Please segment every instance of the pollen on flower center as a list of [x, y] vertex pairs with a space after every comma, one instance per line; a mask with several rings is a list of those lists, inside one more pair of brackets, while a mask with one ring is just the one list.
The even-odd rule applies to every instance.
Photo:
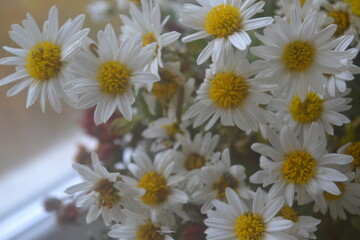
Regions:
[[209, 96], [211, 100], [215, 103], [217, 107], [226, 108], [231, 108], [241, 106], [246, 98], [247, 98], [249, 93], [248, 88], [247, 81], [242, 76], [238, 76], [234, 73], [230, 73], [220, 72], [222, 73], [217, 73], [211, 81], [209, 92]]
[[220, 5], [213, 7], [208, 13], [205, 20], [205, 29], [208, 33], [217, 38], [225, 38], [240, 30], [242, 26], [242, 22], [240, 13], [238, 8], [228, 4], [220, 4]]
[[235, 190], [238, 186], [239, 183], [238, 180], [233, 177], [230, 173], [227, 172], [223, 174], [219, 180], [213, 183], [213, 189], [217, 191], [217, 198], [222, 201], [226, 199], [225, 189], [228, 187], [229, 187]]
[[302, 103], [298, 95], [295, 96], [290, 103], [289, 107], [289, 111], [291, 115], [294, 120], [300, 123], [310, 123], [315, 121], [320, 118], [323, 112], [323, 101], [316, 92], [308, 92], [305, 100]]
[[151, 222], [149, 222], [145, 224], [138, 227], [138, 229], [136, 233], [136, 240], [163, 240], [164, 238], [164, 236], [160, 234], [160, 227], [156, 226]]
[[283, 50], [281, 58], [282, 62], [285, 66], [285, 67], [291, 71], [298, 72], [303, 72], [309, 69], [312, 65], [314, 61], [315, 55], [315, 49], [312, 43], [305, 41], [299, 40], [295, 40], [295, 41], [288, 43]]
[[284, 158], [284, 162], [282, 168], [282, 173], [284, 178], [288, 183], [305, 184], [313, 177], [316, 171], [315, 167], [316, 165], [316, 161], [309, 153], [304, 151], [298, 150], [285, 155]]
[[345, 152], [345, 154], [350, 155], [353, 157], [352, 165], [355, 167], [360, 167], [360, 141], [358, 141], [348, 146]]
[[348, 3], [354, 15], [357, 15], [355, 16], [360, 17], [360, 1], [356, 0], [343, 0]]
[[185, 168], [190, 171], [190, 170], [197, 169], [201, 168], [201, 167], [205, 166], [205, 158], [202, 156], [196, 153], [193, 153], [189, 154], [186, 160], [185, 164]]
[[114, 183], [109, 181], [108, 179], [102, 179], [98, 182], [97, 182], [93, 190], [99, 193], [100, 197], [99, 198], [99, 205], [105, 207], [109, 209], [111, 209], [114, 204], [120, 199], [120, 191], [113, 186]]
[[125, 93], [127, 89], [128, 85], [128, 82], [131, 75], [131, 71], [124, 65], [117, 61], [110, 61], [103, 63], [100, 67], [97, 79], [100, 84], [102, 92], [108, 95], [121, 94]]
[[350, 23], [349, 15], [347, 12], [343, 11], [333, 11], [328, 14], [328, 16], [333, 18], [334, 20], [334, 24], [338, 25], [335, 33], [334, 36], [339, 37], [337, 36], [342, 36], [346, 30], [348, 30]]
[[176, 139], [176, 134], [182, 134], [184, 133], [180, 127], [180, 125], [176, 122], [173, 123], [168, 125], [163, 125], [162, 127], [166, 129], [166, 132], [169, 137], [173, 139]]
[[137, 187], [142, 188], [146, 190], [146, 193], [142, 196], [141, 197], [142, 202], [147, 205], [154, 206], [158, 205], [166, 201], [170, 192], [170, 188], [167, 184], [165, 177], [158, 173], [154, 171], [151, 171], [147, 173], [140, 179]]
[[241, 215], [236, 219], [234, 227], [235, 231], [235, 235], [236, 235], [238, 240], [259, 240], [263, 239], [263, 233], [265, 229], [265, 224], [263, 218], [259, 215], [251, 213], [248, 213]]
[[299, 222], [298, 221], [298, 214], [292, 207], [288, 206], [284, 206], [278, 213], [278, 216], [280, 216], [295, 223]]
[[306, 0], [300, 0], [300, 6], [303, 7], [304, 3], [305, 5]]
[[324, 192], [324, 195], [325, 199], [330, 201], [339, 199], [340, 198], [341, 198], [345, 190], [345, 185], [343, 183], [339, 182], [335, 182], [336, 185], [339, 189], [341, 193], [339, 195], [335, 195], [327, 192]]
[[60, 72], [63, 63], [61, 61], [61, 51], [60, 47], [53, 43], [44, 41], [35, 45], [30, 50], [26, 58], [25, 68], [30, 76], [36, 80], [41, 81], [46, 81], [52, 78], [57, 77]]
[[142, 45], [143, 47], [154, 42], [157, 42], [157, 40], [155, 36], [152, 32], [149, 32], [143, 35]]

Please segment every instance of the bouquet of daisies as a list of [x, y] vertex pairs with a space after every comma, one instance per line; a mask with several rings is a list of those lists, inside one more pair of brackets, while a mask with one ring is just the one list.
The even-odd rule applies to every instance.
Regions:
[[1, 58], [0, 64], [16, 66], [16, 72], [0, 80], [0, 86], [15, 82], [6, 95], [13, 96], [27, 88], [26, 108], [32, 105], [39, 99], [43, 112], [48, 104], [59, 113], [62, 101], [75, 108], [87, 110], [84, 125], [87, 133], [97, 138], [99, 144], [97, 150], [90, 153], [83, 147], [72, 167], [83, 177], [84, 181], [66, 189], [66, 193], [73, 194], [76, 205], [86, 211], [86, 222], [90, 223], [101, 217], [110, 237], [122, 240], [169, 240], [173, 239], [246, 240], [355, 239], [360, 230], [360, 139], [359, 84], [354, 75], [359, 74], [360, 68], [356, 65], [359, 49], [360, 1], [299, 0], [258, 1], [254, 0], [200, 0], [192, 1], [150, 0], [132, 1], [128, 0], [108, 1], [97, 0], [87, 8], [94, 21], [114, 21], [113, 15], [120, 15], [121, 29], [114, 29], [110, 22], [97, 33], [97, 39], [88, 38], [89, 29], [83, 29], [84, 15], [78, 16], [59, 26], [56, 6], [50, 9], [48, 18], [40, 28], [31, 15], [27, 14], [21, 25], [13, 24], [9, 36], [20, 48], [4, 47], [12, 56]]

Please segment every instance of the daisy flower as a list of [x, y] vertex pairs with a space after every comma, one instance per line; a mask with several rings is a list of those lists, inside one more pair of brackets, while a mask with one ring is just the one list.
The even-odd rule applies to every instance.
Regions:
[[348, 169], [351, 170], [355, 169], [356, 176], [355, 178], [355, 182], [360, 183], [360, 141], [357, 141], [353, 143], [350, 142], [339, 148], [338, 153], [345, 154], [353, 157], [353, 161], [348, 165]]
[[350, 172], [345, 175], [348, 177], [348, 180], [344, 182], [337, 182], [335, 183], [341, 191], [341, 195], [334, 195], [330, 193], [326, 192], [322, 195], [326, 202], [326, 207], [321, 207], [315, 203], [314, 207], [314, 211], [316, 212], [320, 211], [323, 215], [329, 210], [332, 218], [335, 219], [339, 218], [343, 220], [347, 219], [346, 215], [345, 210], [349, 213], [353, 215], [360, 215], [360, 183], [352, 183], [356, 175], [352, 172]]
[[145, 46], [151, 43], [156, 43], [156, 47], [154, 51], [155, 55], [151, 60], [146, 66], [146, 70], [158, 75], [158, 66], [163, 67], [163, 64], [161, 56], [162, 50], [165, 47], [169, 46], [178, 40], [181, 34], [175, 31], [164, 33], [162, 33], [164, 26], [169, 18], [167, 16], [161, 23], [161, 14], [159, 5], [157, 3], [153, 7], [152, 1], [146, 0], [141, 0], [142, 11], [133, 4], [131, 4], [130, 9], [130, 13], [131, 19], [125, 15], [120, 15], [123, 25], [121, 28], [122, 33], [121, 37], [124, 41], [130, 37], [141, 33], [142, 41], [142, 46]]
[[346, 88], [346, 82], [349, 81], [353, 80], [354, 78], [353, 74], [360, 74], [360, 68], [357, 66], [353, 64], [353, 60], [357, 55], [359, 50], [355, 48], [348, 48], [351, 43], [353, 39], [354, 38], [350, 36], [348, 37], [343, 39], [340, 43], [335, 49], [337, 51], [346, 51], [353, 55], [352, 56], [352, 57], [348, 59], [344, 59], [343, 58], [342, 63], [345, 67], [343, 72], [336, 74], [326, 74], [325, 76], [327, 79], [327, 86], [326, 86], [328, 91], [331, 96], [335, 96], [336, 91], [345, 92]]
[[285, 231], [292, 236], [296, 236], [296, 238], [301, 240], [304, 239], [316, 239], [316, 237], [314, 233], [317, 229], [317, 225], [322, 221], [320, 220], [310, 216], [299, 216], [297, 211], [296, 211], [291, 207], [285, 204], [279, 211], [277, 215], [283, 217], [283, 218], [291, 221], [295, 224], [289, 229]]
[[322, 0], [321, 5], [325, 10], [326, 11], [328, 16], [332, 18], [332, 23], [336, 24], [337, 28], [334, 34], [335, 38], [346, 34], [352, 34], [358, 38], [358, 33], [356, 27], [352, 18], [353, 15], [349, 6], [347, 3], [340, 1], [336, 2], [332, 4], [328, 1], [326, 0]]
[[207, 166], [202, 168], [199, 174], [201, 179], [199, 186], [200, 189], [193, 194], [193, 199], [195, 203], [202, 204], [201, 212], [205, 213], [213, 207], [212, 202], [213, 199], [217, 199], [223, 202], [226, 198], [225, 193], [225, 188], [230, 188], [237, 192], [241, 198], [246, 199], [251, 199], [254, 197], [254, 193], [245, 183], [246, 176], [245, 172], [245, 168], [241, 165], [235, 165], [231, 166], [229, 150], [225, 149], [222, 153], [221, 160], [216, 162], [213, 166]]
[[124, 221], [120, 224], [116, 224], [111, 226], [111, 230], [107, 233], [109, 237], [114, 238], [121, 240], [132, 240], [136, 239], [147, 240], [174, 240], [170, 235], [173, 231], [170, 230], [169, 226], [164, 225], [158, 222], [154, 221], [147, 217], [127, 210], [124, 210], [126, 217]]
[[40, 105], [43, 112], [46, 110], [46, 97], [53, 109], [57, 112], [61, 111], [61, 104], [60, 99], [62, 99], [71, 105], [73, 99], [63, 92], [63, 85], [73, 78], [69, 71], [69, 64], [73, 61], [74, 57], [81, 48], [82, 41], [87, 35], [90, 29], [85, 29], [81, 30], [84, 20], [85, 15], [78, 15], [74, 20], [68, 20], [59, 30], [58, 15], [58, 10], [54, 5], [49, 11], [49, 15], [41, 30], [31, 15], [27, 13], [27, 18], [22, 22], [23, 26], [16, 24], [11, 26], [12, 30], [9, 33], [10, 38], [21, 48], [3, 47], [6, 51], [16, 56], [7, 57], [0, 59], [0, 64], [7, 65], [16, 65], [16, 72], [0, 80], [0, 86], [11, 83], [18, 82], [7, 92], [7, 96], [12, 96], [17, 94], [27, 88], [26, 108], [34, 104], [37, 99], [40, 98]]
[[278, 95], [284, 91], [291, 100], [297, 93], [301, 101], [305, 100], [309, 87], [318, 93], [324, 95], [327, 80], [324, 74], [338, 74], [344, 71], [344, 67], [341, 61], [345, 59], [351, 59], [353, 53], [345, 51], [338, 51], [334, 49], [346, 38], [351, 38], [351, 36], [345, 36], [335, 39], [332, 38], [336, 30], [336, 25], [332, 24], [319, 31], [318, 15], [316, 11], [309, 15], [302, 21], [299, 14], [299, 9], [295, 8], [290, 19], [290, 23], [278, 17], [275, 18], [275, 23], [269, 26], [264, 29], [264, 36], [257, 34], [258, 39], [266, 45], [255, 47], [250, 49], [254, 55], [265, 60], [260, 60], [256, 63], [263, 68], [256, 77], [268, 77], [270, 81], [278, 82], [278, 87], [274, 94]]
[[177, 185], [185, 178], [178, 174], [174, 174], [174, 163], [173, 159], [176, 158], [176, 152], [172, 150], [167, 150], [156, 154], [153, 162], [142, 150], [138, 149], [134, 152], [133, 157], [134, 163], [129, 164], [128, 168], [137, 180], [129, 177], [124, 177], [124, 181], [128, 182], [131, 186], [139, 188], [144, 190], [144, 194], [140, 197], [139, 202], [144, 207], [144, 212], [137, 212], [141, 214], [148, 214], [152, 220], [162, 222], [173, 224], [175, 220], [173, 213], [180, 213], [182, 205], [188, 201], [188, 197], [186, 193], [178, 189]]
[[254, 4], [255, 0], [248, 0], [244, 1], [234, 0], [214, 0], [210, 1], [206, 0], [196, 0], [201, 6], [190, 4], [185, 4], [179, 21], [186, 26], [199, 31], [187, 36], [182, 39], [183, 42], [189, 42], [200, 39], [212, 38], [212, 39], [199, 55], [197, 61], [198, 66], [206, 61], [212, 55], [212, 62], [217, 62], [221, 52], [227, 49], [231, 46], [244, 51], [251, 43], [251, 39], [247, 32], [248, 31], [258, 29], [273, 23], [273, 18], [269, 17], [264, 17], [251, 19], [255, 14], [263, 11], [264, 1], [259, 1]]
[[168, 108], [174, 109], [181, 108], [190, 101], [192, 94], [195, 88], [195, 78], [190, 78], [186, 80], [185, 76], [181, 72], [181, 63], [178, 61], [174, 62], [165, 62], [164, 67], [159, 70], [160, 81], [154, 83], [151, 91], [144, 91], [143, 96], [146, 101], [146, 103], [151, 114], [155, 115], [156, 104], [160, 103], [164, 109], [170, 109]]
[[248, 62], [246, 58], [247, 51], [235, 50], [237, 51], [228, 51], [223, 54], [217, 63], [212, 65], [206, 72], [206, 78], [197, 91], [196, 103], [190, 107], [183, 117], [184, 120], [194, 117], [196, 117], [192, 126], [196, 127], [202, 124], [210, 118], [210, 121], [205, 125], [205, 130], [209, 130], [216, 122], [220, 118], [222, 126], [236, 126], [242, 130], [247, 132], [259, 130], [257, 122], [265, 123], [272, 117], [267, 117], [267, 112], [258, 106], [261, 104], [265, 104], [269, 103], [271, 96], [265, 92], [272, 89], [272, 86], [261, 84], [260, 80], [256, 80], [250, 77], [255, 74], [252, 66]]
[[177, 136], [178, 141], [181, 148], [180, 153], [181, 154], [180, 158], [175, 161], [175, 168], [178, 173], [185, 175], [186, 181], [186, 188], [187, 192], [193, 191], [195, 187], [199, 187], [200, 181], [200, 175], [202, 167], [210, 165], [220, 158], [220, 153], [214, 151], [218, 144], [219, 140], [219, 136], [217, 135], [212, 136], [210, 132], [204, 133], [206, 134], [200, 133], [196, 134], [193, 140], [190, 139], [190, 136], [178, 135]]
[[141, 46], [141, 38], [140, 34], [132, 37], [127, 41], [119, 43], [118, 39], [112, 26], [108, 24], [104, 31], [99, 31], [98, 36], [98, 45], [94, 44], [89, 45], [88, 51], [83, 51], [82, 55], [78, 57], [72, 71], [77, 74], [77, 78], [73, 80], [73, 84], [66, 89], [71, 94], [80, 96], [77, 102], [77, 107], [81, 109], [86, 109], [96, 105], [94, 116], [94, 122], [98, 125], [107, 121], [117, 108], [128, 121], [132, 119], [132, 105], [135, 100], [133, 89], [133, 84], [137, 83], [142, 84], [152, 83], [152, 82], [160, 80], [153, 74], [142, 70], [152, 57], [155, 48], [155, 44], [151, 44], [143, 48]]
[[283, 196], [271, 200], [267, 198], [267, 194], [259, 188], [256, 192], [255, 197], [250, 207], [246, 205], [235, 191], [230, 188], [226, 188], [226, 199], [228, 203], [225, 203], [218, 200], [213, 200], [213, 204], [217, 210], [209, 210], [207, 213], [208, 218], [203, 221], [209, 227], [204, 231], [207, 235], [207, 240], [227, 240], [231, 239], [248, 240], [268, 240], [272, 239], [281, 240], [296, 240], [297, 238], [286, 233], [285, 230], [289, 229], [293, 224], [294, 222], [275, 216], [281, 208], [284, 202]]
[[296, 95], [289, 101], [283, 98], [279, 98], [275, 99], [268, 105], [269, 109], [275, 110], [287, 125], [298, 135], [301, 133], [309, 131], [312, 123], [318, 123], [321, 129], [325, 130], [326, 133], [333, 135], [334, 131], [332, 125], [340, 126], [351, 121], [346, 116], [340, 113], [350, 109], [352, 107], [347, 104], [351, 102], [351, 98], [344, 98], [342, 97], [350, 92], [350, 88], [345, 94], [339, 94], [335, 97], [331, 97], [327, 93], [324, 97], [312, 91], [308, 92], [304, 101], [301, 101], [298, 95]]
[[301, 142], [291, 129], [285, 125], [281, 130], [279, 135], [269, 132], [268, 139], [272, 146], [260, 143], [255, 143], [251, 146], [252, 150], [261, 154], [260, 161], [260, 166], [263, 170], [258, 171], [249, 178], [252, 183], [263, 184], [264, 187], [273, 184], [269, 193], [273, 193], [276, 196], [285, 196], [286, 204], [292, 207], [296, 192], [299, 205], [306, 203], [307, 199], [314, 200], [321, 206], [325, 206], [325, 201], [319, 196], [325, 191], [338, 196], [341, 192], [334, 182], [343, 182], [347, 180], [346, 176], [332, 167], [334, 164], [339, 165], [344, 165], [352, 161], [352, 157], [342, 154], [327, 153], [326, 148], [327, 143], [321, 129], [318, 124], [313, 123], [309, 131], [304, 134]]
[[172, 147], [176, 148], [180, 145], [177, 140], [177, 136], [182, 135], [186, 136], [190, 134], [187, 129], [188, 123], [187, 121], [180, 122], [176, 119], [175, 112], [170, 109], [167, 117], [158, 118], [158, 119], [154, 121], [149, 123], [147, 128], [141, 133], [144, 138], [156, 140], [151, 144], [151, 151], [156, 152]]
[[77, 192], [81, 192], [77, 199], [77, 205], [81, 207], [90, 207], [86, 217], [86, 222], [90, 223], [96, 220], [101, 215], [107, 227], [114, 221], [117, 222], [121, 221], [124, 217], [122, 210], [123, 207], [134, 209], [137, 207], [134, 203], [134, 198], [142, 193], [139, 189], [132, 188], [123, 182], [119, 173], [109, 173], [104, 166], [101, 165], [97, 154], [94, 151], [91, 155], [93, 170], [89, 167], [81, 164], [75, 163], [71, 166], [85, 179], [85, 181], [70, 187], [64, 191], [68, 194], [72, 194]]

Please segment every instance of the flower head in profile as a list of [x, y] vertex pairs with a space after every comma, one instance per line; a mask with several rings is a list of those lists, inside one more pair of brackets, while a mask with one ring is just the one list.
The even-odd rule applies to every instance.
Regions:
[[155, 120], [149, 123], [147, 128], [142, 132], [142, 136], [145, 138], [154, 140], [150, 148], [152, 152], [157, 152], [174, 147], [175, 148], [179, 147], [179, 142], [177, 138], [180, 134], [187, 138], [190, 133], [187, 129], [189, 122], [187, 121], [178, 121], [176, 115], [175, 110], [169, 109], [167, 117], [162, 117]]
[[159, 69], [159, 73], [160, 81], [154, 83], [151, 91], [143, 91], [143, 96], [145, 100], [149, 110], [151, 114], [156, 115], [156, 107], [160, 104], [164, 110], [176, 111], [184, 106], [192, 99], [191, 95], [195, 89], [195, 78], [190, 78], [186, 79], [185, 75], [181, 71], [181, 61], [168, 61], [164, 63], [163, 68]]
[[136, 188], [132, 188], [123, 181], [119, 173], [109, 173], [105, 167], [100, 162], [97, 154], [93, 152], [91, 156], [93, 169], [84, 165], [76, 163], [73, 164], [73, 168], [85, 179], [85, 181], [70, 187], [65, 190], [66, 193], [71, 194], [78, 192], [82, 192], [77, 198], [77, 205], [81, 207], [88, 207], [89, 209], [86, 218], [86, 222], [89, 223], [94, 221], [101, 215], [106, 225], [108, 226], [113, 222], [120, 222], [124, 217], [122, 210], [123, 207], [134, 209], [134, 198], [142, 193]]
[[131, 4], [130, 9], [130, 13], [131, 19], [125, 15], [120, 15], [121, 19], [124, 24], [121, 28], [122, 33], [121, 38], [125, 41], [130, 37], [141, 33], [142, 41], [142, 47], [152, 43], [156, 43], [156, 47], [154, 51], [154, 55], [150, 62], [146, 66], [146, 70], [158, 75], [158, 66], [163, 67], [162, 56], [162, 49], [174, 43], [180, 37], [180, 33], [173, 31], [165, 33], [162, 33], [164, 26], [169, 18], [167, 17], [161, 23], [161, 15], [160, 8], [158, 4], [153, 5], [153, 2], [148, 0], [141, 0], [141, 5], [142, 11], [137, 7], [133, 4]]
[[222, 201], [226, 200], [225, 188], [230, 188], [234, 190], [242, 199], [253, 199], [254, 193], [247, 185], [245, 181], [246, 178], [245, 169], [242, 165], [231, 165], [229, 149], [225, 149], [221, 155], [221, 159], [216, 161], [213, 165], [207, 166], [201, 169], [199, 174], [200, 180], [199, 188], [193, 195], [193, 199], [195, 203], [202, 204], [201, 212], [205, 213], [213, 207], [212, 200], [215, 199]]
[[263, 184], [264, 187], [273, 184], [268, 194], [278, 196], [285, 196], [286, 204], [292, 207], [295, 197], [296, 192], [299, 205], [304, 204], [313, 200], [321, 206], [325, 206], [325, 202], [321, 196], [325, 191], [335, 195], [341, 194], [340, 190], [334, 182], [343, 182], [348, 179], [345, 175], [332, 167], [335, 165], [344, 165], [352, 161], [352, 157], [343, 154], [327, 153], [326, 148], [327, 143], [322, 131], [318, 124], [313, 123], [309, 131], [305, 133], [301, 139], [286, 125], [281, 129], [279, 135], [273, 132], [270, 134], [268, 139], [272, 146], [260, 143], [255, 143], [251, 146], [252, 150], [262, 154], [260, 158], [260, 167], [264, 170], [260, 170], [250, 177], [250, 181], [253, 183]]
[[12, 96], [17, 94], [27, 88], [26, 108], [32, 106], [39, 97], [40, 99], [40, 105], [43, 112], [45, 111], [47, 98], [52, 108], [57, 112], [60, 112], [62, 108], [60, 98], [72, 106], [73, 99], [63, 92], [63, 85], [73, 79], [68, 67], [81, 48], [82, 42], [90, 30], [86, 29], [81, 30], [84, 20], [84, 15], [80, 15], [73, 19], [68, 20], [63, 26], [59, 28], [57, 7], [53, 6], [50, 10], [48, 19], [45, 21], [41, 31], [39, 27], [31, 15], [27, 13], [27, 19], [23, 20], [23, 26], [16, 24], [12, 25], [12, 29], [9, 33], [10, 37], [21, 48], [3, 47], [6, 51], [16, 56], [7, 57], [0, 59], [0, 65], [16, 65], [16, 72], [0, 80], [0, 86], [11, 83], [18, 82], [7, 92], [7, 96]]
[[259, 130], [257, 122], [266, 123], [272, 118], [267, 116], [267, 112], [258, 105], [262, 104], [266, 104], [270, 102], [271, 96], [265, 92], [272, 89], [272, 86], [266, 85], [259, 80], [252, 78], [255, 72], [252, 65], [248, 62], [246, 57], [247, 51], [236, 50], [236, 51], [229, 50], [224, 52], [221, 56], [218, 62], [213, 64], [210, 69], [207, 69], [205, 80], [197, 91], [196, 101], [187, 111], [182, 118], [187, 119], [195, 117], [193, 124], [194, 128], [209, 120], [205, 126], [205, 130], [209, 129], [220, 119], [222, 126], [236, 126], [242, 130], [247, 132]]
[[183, 42], [190, 42], [195, 40], [211, 38], [212, 39], [199, 55], [197, 60], [197, 64], [203, 64], [211, 55], [213, 63], [217, 61], [222, 51], [233, 46], [238, 49], [245, 50], [251, 43], [251, 39], [247, 32], [248, 31], [258, 29], [273, 23], [273, 18], [269, 17], [253, 18], [255, 14], [263, 11], [264, 1], [255, 2], [255, 0], [238, 1], [230, 0], [214, 0], [210, 1], [206, 0], [196, 0], [201, 6], [190, 4], [185, 4], [181, 15], [180, 22], [184, 25], [199, 31], [187, 36], [182, 39]]
[[284, 205], [279, 211], [277, 215], [283, 217], [283, 218], [291, 221], [294, 223], [292, 227], [291, 228], [286, 230], [286, 234], [287, 233], [298, 238], [296, 239], [316, 239], [314, 232], [316, 232], [317, 228], [316, 226], [321, 222], [320, 220], [310, 216], [306, 216], [300, 215], [299, 214], [294, 208], [284, 204]]
[[326, 206], [322, 207], [315, 203], [314, 207], [314, 211], [316, 212], [320, 211], [323, 215], [328, 211], [330, 212], [330, 216], [334, 219], [341, 218], [339, 219], [346, 220], [347, 218], [346, 212], [347, 212], [353, 215], [360, 215], [360, 183], [356, 183], [352, 182], [355, 177], [355, 172], [349, 172], [345, 174], [348, 178], [348, 180], [344, 182], [337, 182], [335, 183], [341, 192], [338, 196], [327, 192], [324, 192], [322, 196], [326, 202]]
[[345, 50], [336, 50], [339, 44], [346, 38], [352, 38], [352, 36], [342, 36], [333, 40], [333, 36], [337, 28], [335, 24], [330, 24], [326, 28], [319, 30], [319, 21], [318, 12], [310, 13], [303, 21], [300, 17], [298, 8], [294, 10], [289, 23], [279, 17], [275, 17], [275, 23], [266, 27], [263, 36], [258, 34], [256, 36], [266, 45], [250, 48], [252, 54], [264, 60], [256, 62], [262, 69], [256, 77], [268, 77], [269, 81], [278, 83], [278, 88], [274, 92], [275, 96], [286, 91], [288, 99], [292, 98], [297, 94], [302, 102], [305, 100], [308, 90], [310, 89], [324, 96], [327, 81], [326, 74], [338, 74], [344, 72], [344, 66], [342, 61], [353, 58], [353, 53]]
[[284, 232], [293, 226], [293, 222], [292, 221], [276, 216], [276, 215], [282, 207], [284, 202], [283, 196], [272, 199], [268, 198], [266, 192], [258, 188], [256, 192], [255, 197], [250, 206], [244, 203], [236, 192], [230, 188], [227, 188], [225, 192], [227, 203], [222, 202], [218, 200], [213, 200], [213, 204], [216, 209], [207, 211], [208, 218], [203, 222], [209, 227], [205, 231], [208, 240], [226, 240], [230, 239], [249, 240], [266, 240], [270, 239], [285, 240], [296, 240], [297, 238]]
[[188, 192], [200, 187], [201, 179], [200, 175], [203, 167], [214, 164], [218, 160], [220, 156], [220, 152], [214, 152], [217, 146], [219, 141], [219, 135], [213, 135], [209, 132], [205, 133], [197, 133], [192, 140], [190, 136], [180, 135], [176, 135], [179, 143], [179, 151], [180, 155], [175, 163], [175, 167], [176, 171], [186, 176], [186, 185], [185, 187]]
[[155, 221], [151, 219], [145, 215], [139, 214], [126, 210], [124, 210], [124, 214], [126, 215], [125, 220], [120, 224], [116, 224], [111, 227], [111, 231], [108, 232], [108, 236], [121, 240], [129, 239], [150, 240], [174, 240], [170, 235], [173, 231], [171, 231], [170, 227], [159, 222]]
[[357, 48], [351, 48], [349, 47], [352, 42], [354, 38], [350, 36], [342, 39], [342, 40], [339, 44], [335, 49], [337, 51], [344, 51], [348, 52], [350, 57], [346, 58], [341, 61], [344, 66], [343, 72], [336, 74], [324, 74], [327, 79], [327, 83], [326, 87], [330, 96], [335, 96], [337, 92], [345, 93], [347, 87], [347, 83], [355, 78], [354, 75], [356, 74], [360, 74], [360, 67], [353, 64], [353, 60], [357, 55], [359, 51]]
[[104, 31], [99, 31], [98, 36], [98, 44], [90, 43], [86, 51], [83, 51], [76, 60], [76, 64], [72, 69], [77, 76], [73, 83], [67, 87], [67, 91], [73, 95], [80, 95], [76, 106], [81, 109], [86, 109], [96, 105], [94, 116], [95, 123], [98, 124], [106, 122], [117, 108], [127, 120], [132, 120], [132, 105], [135, 100], [135, 94], [132, 87], [136, 83], [147, 84], [160, 80], [154, 74], [143, 71], [145, 66], [153, 56], [155, 44], [150, 44], [145, 47], [141, 47], [141, 38], [140, 34], [133, 36], [126, 41], [119, 43], [118, 39], [112, 26], [108, 24]]
[[353, 159], [351, 163], [350, 163], [346, 166], [349, 171], [355, 170], [355, 182], [360, 183], [360, 141], [356, 141], [354, 142], [350, 142], [339, 148], [338, 153], [345, 154], [350, 156], [354, 158]]

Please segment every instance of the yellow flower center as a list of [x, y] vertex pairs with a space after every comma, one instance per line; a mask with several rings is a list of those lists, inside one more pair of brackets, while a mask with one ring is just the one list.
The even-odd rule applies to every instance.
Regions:
[[357, 15], [355, 16], [360, 17], [360, 1], [358, 0], [345, 0], [343, 1], [347, 2], [351, 9], [354, 15]]
[[304, 3], [305, 5], [306, 0], [300, 0], [300, 6], [303, 7]]
[[325, 199], [331, 201], [336, 200], [342, 197], [343, 194], [345, 190], [345, 185], [343, 183], [339, 182], [335, 182], [335, 183], [339, 189], [341, 193], [342, 194], [336, 195], [326, 192], [324, 192], [324, 195]]
[[[157, 42], [157, 40], [155, 36], [152, 32], [149, 32], [143, 35], [142, 45], [143, 47], [150, 44], [154, 42]], [[157, 45], [156, 49], [156, 51], [158, 47]]]
[[298, 215], [296, 211], [292, 208], [289, 206], [285, 206], [279, 211], [278, 216], [284, 217], [283, 218], [291, 221], [295, 223], [299, 222], [298, 221]]
[[205, 22], [205, 29], [208, 33], [217, 38], [225, 38], [240, 30], [242, 26], [241, 25], [242, 22], [240, 13], [238, 8], [228, 4], [220, 4], [220, 5], [213, 7], [209, 12], [206, 17]]
[[300, 40], [296, 40], [292, 42], [287, 44], [283, 50], [281, 58], [282, 62], [285, 66], [285, 67], [291, 71], [298, 72], [298, 73], [303, 72], [309, 69], [312, 65], [314, 61], [315, 55], [315, 49], [312, 43], [305, 41]]
[[112, 208], [113, 204], [116, 204], [120, 198], [120, 191], [113, 186], [114, 183], [109, 181], [108, 179], [102, 179], [98, 182], [97, 182], [94, 188], [94, 191], [98, 192], [100, 194], [99, 201], [99, 207], [102, 206], [107, 208], [110, 209]]
[[228, 186], [229, 187], [235, 190], [238, 186], [239, 183], [238, 182], [230, 173], [227, 172], [223, 174], [219, 180], [213, 183], [213, 189], [217, 191], [217, 198], [222, 201], [224, 201], [226, 198], [225, 190]]
[[305, 100], [302, 103], [298, 95], [295, 96], [290, 103], [289, 107], [289, 111], [291, 115], [294, 120], [300, 123], [310, 123], [315, 121], [320, 118], [323, 112], [323, 101], [319, 96], [317, 93], [312, 92], [308, 92]]
[[240, 76], [238, 76], [234, 73], [229, 73], [221, 72], [217, 73], [211, 81], [209, 92], [209, 96], [211, 100], [215, 103], [217, 107], [224, 108], [231, 108], [241, 106], [246, 98], [247, 98], [249, 93], [246, 79]]
[[46, 81], [52, 78], [57, 77], [60, 72], [63, 63], [61, 61], [61, 50], [59, 46], [50, 42], [45, 41], [37, 44], [30, 50], [26, 58], [25, 68], [30, 76], [36, 80], [41, 81]]
[[360, 141], [358, 141], [348, 146], [345, 152], [345, 154], [350, 155], [353, 157], [352, 165], [355, 167], [360, 167]]
[[101, 89], [103, 93], [109, 95], [122, 94], [126, 92], [127, 91], [129, 79], [131, 75], [131, 71], [124, 65], [117, 61], [110, 61], [103, 63], [100, 68], [99, 71], [97, 78], [98, 82], [100, 83]]
[[350, 23], [349, 15], [347, 12], [343, 11], [333, 11], [328, 14], [328, 16], [333, 18], [334, 20], [334, 24], [337, 24], [337, 28], [335, 34], [333, 35], [337, 37], [343, 35], [345, 31], [349, 29]]
[[282, 173], [284, 178], [288, 183], [305, 184], [313, 177], [316, 171], [315, 167], [316, 165], [316, 161], [308, 152], [298, 150], [290, 153], [284, 156], [284, 162], [282, 168]]
[[151, 171], [147, 173], [140, 179], [137, 187], [142, 188], [146, 190], [146, 193], [142, 196], [141, 197], [142, 202], [147, 205], [154, 206], [158, 205], [166, 201], [170, 192], [170, 188], [167, 184], [165, 177], [158, 173], [154, 171]]
[[191, 153], [187, 158], [186, 162], [185, 163], [185, 168], [190, 171], [190, 170], [197, 169], [201, 168], [201, 167], [205, 166], [205, 158], [202, 156], [196, 153]]
[[182, 134], [184, 133], [180, 127], [180, 125], [176, 122], [173, 123], [168, 125], [164, 125], [161, 127], [165, 128], [168, 136], [173, 139], [176, 139], [176, 134]]
[[149, 222], [147, 223], [139, 226], [137, 231], [136, 234], [136, 240], [164, 240], [164, 236], [160, 234], [160, 227], [156, 226], [151, 222]]
[[179, 87], [176, 81], [177, 77], [169, 71], [160, 69], [160, 81], [154, 83], [153, 86], [151, 93], [159, 99], [171, 99], [174, 95]]
[[234, 227], [235, 229], [235, 233], [237, 237], [238, 240], [259, 240], [263, 239], [263, 233], [265, 230], [265, 224], [263, 218], [259, 215], [251, 213], [248, 213], [241, 215], [236, 219]]

